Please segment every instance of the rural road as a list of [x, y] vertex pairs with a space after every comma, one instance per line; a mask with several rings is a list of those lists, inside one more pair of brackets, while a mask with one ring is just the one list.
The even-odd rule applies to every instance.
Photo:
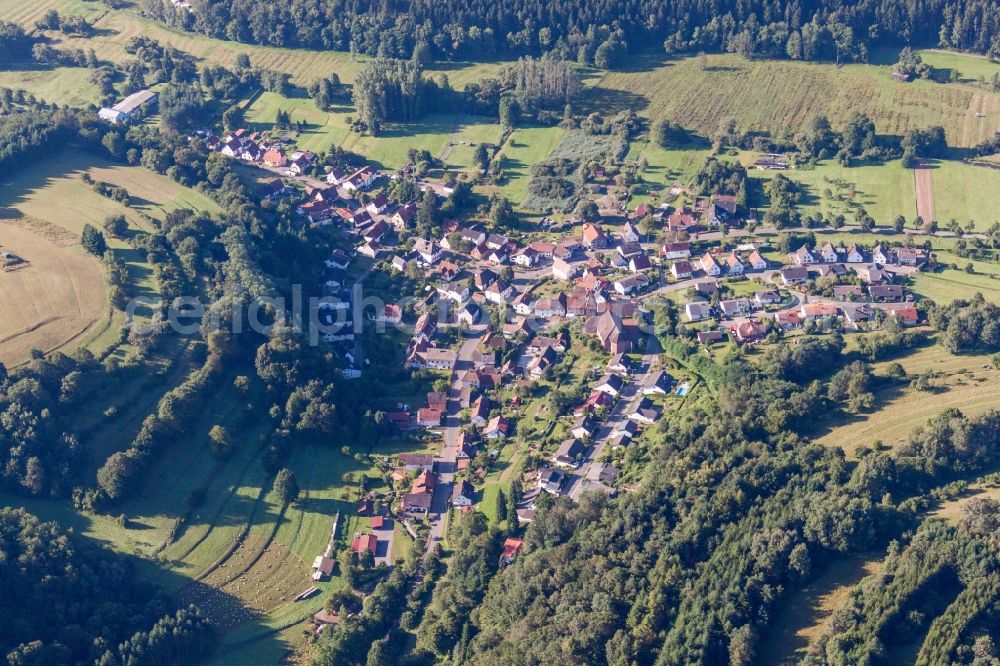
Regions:
[[461, 411], [460, 396], [462, 386], [461, 378], [472, 366], [472, 357], [479, 345], [485, 326], [479, 326], [466, 331], [467, 338], [461, 345], [452, 375], [443, 430], [442, 450], [435, 460], [435, 470], [438, 476], [430, 512], [430, 532], [427, 543], [428, 555], [435, 545], [441, 541], [444, 531], [444, 519], [447, 513], [453, 486], [457, 460], [457, 443], [462, 424], [459, 417]]

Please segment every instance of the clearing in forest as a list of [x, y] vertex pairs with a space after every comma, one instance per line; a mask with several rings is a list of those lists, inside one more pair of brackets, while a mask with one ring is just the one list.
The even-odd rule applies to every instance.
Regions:
[[810, 644], [821, 635], [824, 626], [831, 614], [843, 606], [854, 586], [864, 577], [878, 572], [882, 565], [881, 554], [864, 553], [843, 558], [832, 563], [806, 586], [791, 593], [779, 606], [773, 620], [763, 635], [758, 651], [758, 663], [782, 666], [798, 663], [805, 655]]

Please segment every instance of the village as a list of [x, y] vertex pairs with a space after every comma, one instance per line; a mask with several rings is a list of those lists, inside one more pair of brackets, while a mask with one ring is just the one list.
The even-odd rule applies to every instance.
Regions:
[[[592, 344], [601, 360], [588, 369], [586, 390], [544, 442], [531, 444], [532, 468], [519, 480], [521, 492], [513, 504], [520, 525], [532, 521], [536, 503], [544, 495], [578, 498], [585, 490], [617, 494], [621, 471], [609, 461], [686, 398], [699, 379], [664, 365], [649, 305], [666, 300], [675, 305], [681, 330], [706, 350], [726, 344], [756, 345], [783, 335], [835, 329], [850, 332], [882, 326], [887, 321], [910, 327], [921, 321], [915, 298], [905, 288], [907, 277], [933, 261], [925, 247], [806, 242], [784, 253], [762, 234], [750, 233], [757, 220], [740, 209], [733, 195], [701, 196], [673, 187], [669, 202], [613, 207], [603, 200], [596, 216], [566, 219], [556, 233], [546, 217], [535, 231], [490, 229], [485, 221], [445, 219], [433, 237], [418, 234], [419, 201], [390, 201], [388, 186], [406, 173], [385, 174], [371, 166], [327, 168], [319, 175], [316, 155], [295, 149], [286, 141], [239, 129], [224, 138], [208, 137], [209, 147], [270, 174], [258, 191], [261, 201], [288, 203], [305, 224], [341, 230], [346, 241], [326, 258], [322, 294], [343, 301], [333, 308], [350, 308], [356, 286], [375, 271], [416, 282], [418, 298], [406, 305], [387, 301], [378, 312], [366, 311], [368, 325], [406, 331], [405, 368], [430, 373], [445, 385], [428, 393], [424, 405], [401, 405], [386, 416], [399, 432], [423, 432], [437, 441], [437, 453], [399, 454], [392, 474], [394, 497], [366, 497], [357, 515], [370, 516], [370, 529], [351, 536], [351, 552], [374, 563], [392, 564], [393, 519], [413, 534], [426, 529], [428, 551], [445, 537], [450, 514], [462, 515], [483, 501], [483, 483], [490, 463], [517, 437], [520, 416], [534, 388], [551, 380], [555, 369], [574, 346]], [[343, 377], [360, 378], [371, 360], [364, 357], [363, 338], [345, 324], [343, 330], [325, 334], [324, 340], [343, 361]], [[447, 182], [422, 180], [417, 185], [444, 201], [454, 190]], [[761, 169], [787, 169], [780, 156], [767, 155], [755, 166]], [[508, 565], [524, 543], [509, 537], [503, 553]], [[317, 558], [316, 576], [328, 575], [333, 565], [328, 556]]]

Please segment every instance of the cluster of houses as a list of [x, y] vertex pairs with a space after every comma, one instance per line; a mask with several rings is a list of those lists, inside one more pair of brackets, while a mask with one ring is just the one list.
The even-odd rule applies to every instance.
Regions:
[[457, 352], [446, 348], [439, 348], [433, 343], [438, 330], [438, 320], [435, 311], [428, 311], [421, 315], [417, 321], [413, 333], [407, 347], [405, 364], [406, 368], [444, 370], [451, 371], [455, 366], [457, 359]]
[[852, 244], [846, 248], [842, 245], [836, 247], [831, 243], [827, 243], [818, 249], [804, 245], [788, 255], [792, 264], [801, 267], [807, 267], [819, 264], [874, 264], [883, 266], [894, 265], [919, 267], [925, 264], [928, 258], [925, 249], [905, 247], [892, 248], [879, 244], [869, 250], [858, 244]]
[[[574, 410], [575, 421], [571, 430], [572, 437], [562, 442], [552, 458], [553, 464], [574, 469], [579, 466], [582, 456], [586, 449], [586, 443], [594, 437], [598, 426], [597, 419], [612, 410], [618, 400], [623, 399], [623, 391], [633, 379], [637, 369], [634, 361], [624, 354], [616, 354], [610, 361], [606, 374], [599, 379], [585, 401]], [[616, 448], [625, 445], [638, 434], [641, 427], [652, 425], [660, 418], [661, 410], [650, 400], [650, 396], [667, 395], [675, 383], [674, 377], [664, 371], [651, 371], [639, 379], [635, 394], [625, 411], [623, 420], [613, 428], [609, 435], [610, 444]]]
[[[856, 285], [834, 286], [837, 302], [821, 302], [803, 303], [791, 308], [767, 311], [783, 302], [784, 298], [778, 290], [761, 290], [752, 296], [719, 300], [716, 304], [700, 300], [685, 304], [686, 321], [695, 322], [716, 319], [728, 322], [726, 331], [705, 331], [698, 333], [699, 343], [708, 344], [723, 340], [727, 333], [739, 344], [752, 344], [763, 340], [772, 329], [767, 325], [768, 320], [773, 322], [774, 328], [786, 331], [802, 327], [805, 323], [826, 324], [839, 317], [845, 325], [856, 330], [875, 317], [876, 310], [880, 310], [885, 316], [897, 318], [905, 326], [918, 324], [918, 311], [912, 303], [905, 301], [906, 293], [900, 285], [871, 285], [865, 288]], [[707, 292], [717, 285], [698, 283]]]

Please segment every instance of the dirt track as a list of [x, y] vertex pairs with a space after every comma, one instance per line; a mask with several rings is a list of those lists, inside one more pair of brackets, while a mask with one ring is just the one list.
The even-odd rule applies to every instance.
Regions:
[[934, 198], [931, 170], [927, 168], [916, 168], [914, 171], [917, 213], [925, 223], [935, 219]]

